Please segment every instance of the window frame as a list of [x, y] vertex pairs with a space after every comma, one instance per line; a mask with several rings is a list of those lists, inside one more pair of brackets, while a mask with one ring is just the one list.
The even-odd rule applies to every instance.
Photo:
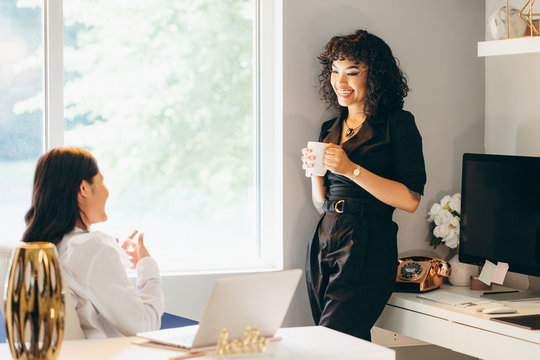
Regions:
[[[257, 198], [258, 204], [256, 231], [259, 241], [259, 259], [248, 262], [247, 266], [241, 266], [224, 272], [246, 272], [279, 270], [283, 268], [283, 231], [282, 210], [283, 204], [282, 167], [282, 95], [281, 86], [282, 82], [281, 41], [281, 0], [254, 0], [256, 14], [254, 24], [255, 73], [254, 116], [257, 120], [254, 131], [256, 138], [255, 162], [256, 184], [259, 190]], [[43, 82], [44, 100], [43, 125], [43, 153], [53, 148], [64, 146], [64, 80], [63, 57], [63, 0], [43, 0], [43, 44], [44, 67]], [[223, 270], [209, 269], [203, 273], [223, 273]], [[176, 273], [166, 273], [163, 275], [187, 275], [184, 271]]]

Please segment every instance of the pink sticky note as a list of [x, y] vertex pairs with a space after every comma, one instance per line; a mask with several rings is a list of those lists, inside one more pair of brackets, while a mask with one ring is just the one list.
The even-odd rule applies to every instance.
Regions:
[[502, 262], [498, 262], [493, 272], [491, 281], [494, 283], [503, 285], [504, 280], [506, 275], [509, 268], [509, 264]]

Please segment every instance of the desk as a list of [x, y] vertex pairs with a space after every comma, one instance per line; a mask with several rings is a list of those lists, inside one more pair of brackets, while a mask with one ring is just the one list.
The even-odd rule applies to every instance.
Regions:
[[[231, 359], [243, 360], [248, 359], [329, 359], [362, 359], [395, 360], [395, 351], [321, 326], [285, 328], [280, 329], [276, 335], [283, 340], [270, 343], [266, 352], [262, 354], [230, 356]], [[131, 344], [131, 340], [140, 338], [132, 337], [121, 337], [96, 340], [75, 340], [63, 342], [58, 359], [81, 360], [110, 359], [115, 360], [126, 359], [124, 360], [149, 359], [157, 360], [185, 354], [184, 352], [158, 349]], [[9, 344], [0, 344], [0, 359], [11, 359]], [[194, 359], [216, 359], [215, 354]]]
[[[378, 321], [376, 326], [398, 333], [469, 355], [485, 359], [538, 359], [540, 355], [540, 330], [529, 330], [489, 320], [490, 317], [520, 315], [540, 313], [540, 300], [516, 302], [502, 302], [517, 310], [517, 314], [507, 314], [491, 315], [480, 313], [471, 313], [456, 307], [419, 298], [413, 293], [394, 293]], [[471, 290], [467, 287], [456, 287], [444, 284], [441, 289], [479, 298], [483, 291], [477, 291]]]

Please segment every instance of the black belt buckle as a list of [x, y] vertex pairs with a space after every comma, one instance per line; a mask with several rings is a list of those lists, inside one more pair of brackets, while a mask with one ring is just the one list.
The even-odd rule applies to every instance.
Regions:
[[[335, 212], [340, 213], [340, 214], [344, 212], [345, 200], [344, 201], [343, 199], [338, 201], [334, 204], [334, 208]], [[340, 207], [341, 204], [341, 209]]]

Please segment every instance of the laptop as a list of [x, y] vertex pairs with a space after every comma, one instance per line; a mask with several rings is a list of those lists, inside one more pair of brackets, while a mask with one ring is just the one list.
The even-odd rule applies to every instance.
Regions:
[[285, 316], [302, 273], [300, 269], [281, 271], [226, 277], [216, 280], [202, 316], [198, 325], [137, 333], [137, 335], [158, 344], [164, 344], [192, 351], [209, 350], [216, 346], [221, 329], [226, 328], [229, 334], [229, 339], [241, 339], [246, 327], [258, 327], [260, 336], [273, 337], [281, 325]]

